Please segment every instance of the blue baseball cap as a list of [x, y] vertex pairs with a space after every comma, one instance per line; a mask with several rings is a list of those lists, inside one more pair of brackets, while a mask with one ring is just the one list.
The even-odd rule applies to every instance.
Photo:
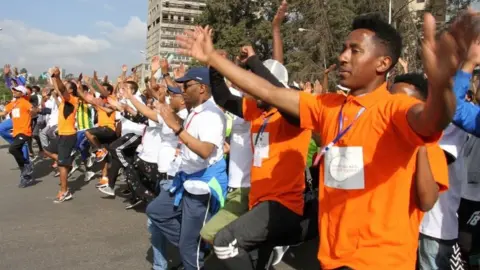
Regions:
[[182, 90], [178, 87], [175, 87], [168, 85], [167, 86], [168, 91], [174, 94], [182, 94]]
[[206, 85], [210, 87], [209, 69], [204, 67], [200, 68], [192, 68], [188, 70], [184, 77], [175, 80], [177, 81], [175, 82], [182, 83], [193, 80]]

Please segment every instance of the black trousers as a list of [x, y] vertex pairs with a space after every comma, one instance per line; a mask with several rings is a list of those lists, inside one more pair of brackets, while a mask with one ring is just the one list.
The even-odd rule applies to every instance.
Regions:
[[[301, 224], [304, 218], [277, 202], [273, 201], [266, 201], [258, 204], [254, 208], [237, 219], [218, 232], [214, 240], [214, 249], [218, 258], [223, 261], [227, 269], [250, 270], [257, 269], [265, 269], [265, 266], [268, 262], [271, 252], [275, 246], [283, 246], [299, 244], [304, 241], [307, 234]], [[256, 267], [248, 252], [258, 249], [258, 261]], [[316, 223], [314, 227], [319, 227]]]
[[147, 202], [151, 202], [159, 193], [159, 188], [158, 184], [160, 180], [165, 180], [169, 178], [165, 174], [161, 174], [158, 170], [158, 165], [155, 163], [150, 163], [136, 157], [133, 166], [129, 165], [126, 169], [127, 182], [132, 190], [132, 200], [141, 199]]
[[138, 146], [140, 145], [142, 137], [134, 134], [130, 133], [119, 138], [110, 144], [107, 148], [109, 152], [109, 158], [110, 160], [107, 174], [109, 179], [109, 186], [113, 189], [117, 180], [120, 168], [130, 166], [128, 165], [133, 164], [135, 153]]
[[24, 156], [23, 158], [22, 148], [24, 144], [29, 142], [30, 140], [31, 142], [31, 137], [23, 134], [19, 134], [15, 136], [13, 141], [9, 148], [9, 153], [12, 154], [16, 161], [18, 165], [21, 169], [24, 167], [25, 163]]

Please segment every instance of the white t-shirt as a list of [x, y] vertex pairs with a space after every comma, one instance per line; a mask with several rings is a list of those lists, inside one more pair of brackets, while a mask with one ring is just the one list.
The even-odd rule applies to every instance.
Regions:
[[229, 174], [229, 182], [228, 186], [233, 188], [250, 187], [250, 178], [252, 161], [253, 155], [250, 140], [250, 123], [234, 115], [230, 141]]
[[450, 124], [446, 129], [440, 143], [441, 148], [455, 157], [457, 159], [448, 166], [449, 182], [449, 189], [445, 192], [441, 193], [437, 201], [432, 209], [426, 213], [421, 224], [420, 229], [421, 233], [438, 239], [447, 240], [452, 240], [458, 238], [458, 225], [457, 210], [460, 203], [462, 184], [467, 181], [467, 176], [463, 151], [467, 137], [467, 133], [452, 124]]
[[58, 124], [58, 118], [59, 110], [57, 105], [53, 96], [50, 99], [45, 102], [45, 107], [51, 109], [51, 113], [46, 117], [47, 126], [50, 127], [54, 126]]
[[[179, 141], [173, 130], [168, 127], [164, 122], [162, 117], [158, 114], [157, 116], [158, 120], [157, 126], [160, 131], [161, 135], [161, 141], [155, 142], [160, 145], [160, 149], [159, 154], [157, 160], [158, 167], [158, 171], [162, 173], [167, 173], [172, 170], [172, 165], [175, 158], [176, 151]], [[187, 109], [183, 109], [176, 114], [183, 120], [187, 119], [188, 113]]]
[[155, 126], [149, 126], [145, 128], [145, 132], [142, 138], [142, 142], [138, 149], [139, 152], [138, 157], [143, 160], [150, 163], [155, 163], [157, 162], [160, 150], [161, 134], [161, 129]]
[[464, 181], [462, 187], [462, 198], [473, 201], [480, 202], [480, 168], [479, 164], [480, 156], [480, 138], [470, 135], [468, 140], [466, 144], [465, 150], [466, 164], [468, 176], [467, 181]]
[[[196, 154], [183, 144], [181, 146], [181, 158], [180, 171], [190, 174], [200, 171], [214, 164], [222, 159], [224, 154], [223, 147], [225, 140], [225, 132], [226, 120], [223, 112], [215, 103], [211, 97], [209, 100], [191, 110], [184, 123], [184, 128], [189, 134], [203, 142], [212, 143], [215, 147], [211, 154], [207, 159], [203, 159]], [[209, 188], [207, 184], [201, 181], [197, 181], [194, 179], [188, 179], [184, 184], [184, 188], [189, 192], [196, 195], [209, 194]]]

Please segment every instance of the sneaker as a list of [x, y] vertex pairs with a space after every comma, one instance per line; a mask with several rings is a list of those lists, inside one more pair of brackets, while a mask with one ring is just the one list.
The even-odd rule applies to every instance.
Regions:
[[272, 264], [273, 266], [276, 265], [281, 262], [284, 255], [289, 248], [289, 246], [278, 246], [280, 247], [275, 247], [273, 250], [273, 257]]
[[86, 171], [85, 174], [85, 181], [88, 182], [95, 176], [95, 173], [91, 171]]
[[100, 149], [96, 152], [95, 156], [96, 154], [96, 162], [100, 162], [103, 161], [108, 153], [109, 152], [105, 149]]
[[74, 161], [71, 169], [69, 172], [68, 177], [70, 177], [79, 167], [77, 163], [75, 162]]
[[90, 155], [87, 159], [86, 162], [86, 164], [87, 168], [91, 168], [93, 166], [96, 159], [96, 158], [95, 154]]
[[141, 205], [144, 201], [139, 199], [134, 202], [129, 204], [124, 208], [127, 210], [134, 208], [139, 205]]
[[107, 186], [105, 187], [99, 188], [98, 190], [103, 193], [110, 196], [115, 196], [115, 192], [114, 191], [111, 187]]
[[54, 176], [55, 177], [59, 177], [60, 173], [59, 170], [56, 170]]
[[102, 188], [108, 186], [108, 178], [106, 177], [102, 177], [98, 183], [96, 184], [96, 188]]
[[54, 162], [51, 167], [53, 168], [57, 168], [58, 166], [57, 162]]
[[68, 191], [63, 193], [61, 192], [60, 191], [57, 195], [56, 200], [55, 198], [54, 203], [60, 203], [64, 202], [68, 200], [71, 200], [73, 197], [71, 193], [69, 192], [71, 191]]

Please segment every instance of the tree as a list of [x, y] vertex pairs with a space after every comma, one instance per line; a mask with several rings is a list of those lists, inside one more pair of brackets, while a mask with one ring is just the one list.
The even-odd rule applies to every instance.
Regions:
[[[300, 81], [321, 79], [325, 68], [336, 62], [346, 36], [350, 32], [352, 20], [362, 13], [377, 12], [384, 15], [386, 20], [389, 13], [389, 0], [289, 0], [289, 15], [282, 27], [284, 50], [285, 66], [289, 70], [290, 80]], [[238, 55], [239, 47], [247, 43], [252, 44], [260, 57], [266, 60], [271, 57], [271, 21], [281, 0], [232, 0], [226, 1], [208, 0], [206, 9], [198, 20], [199, 24], [212, 26], [214, 30], [214, 41], [217, 48], [227, 50], [230, 54]], [[403, 49], [402, 56], [408, 63], [411, 71], [421, 71], [422, 67], [421, 59], [422, 11], [410, 11], [410, 4], [417, 0], [392, 0], [392, 23], [403, 36]], [[441, 9], [447, 10], [443, 13], [443, 17], [455, 14], [466, 6], [477, 0], [451, 0], [452, 4], [446, 8], [443, 0], [427, 0], [426, 10], [431, 11], [439, 17], [442, 16]], [[334, 86], [336, 77], [334, 73], [330, 73], [331, 86]], [[446, 24], [442, 19], [440, 25]], [[306, 29], [300, 33], [299, 28]]]

